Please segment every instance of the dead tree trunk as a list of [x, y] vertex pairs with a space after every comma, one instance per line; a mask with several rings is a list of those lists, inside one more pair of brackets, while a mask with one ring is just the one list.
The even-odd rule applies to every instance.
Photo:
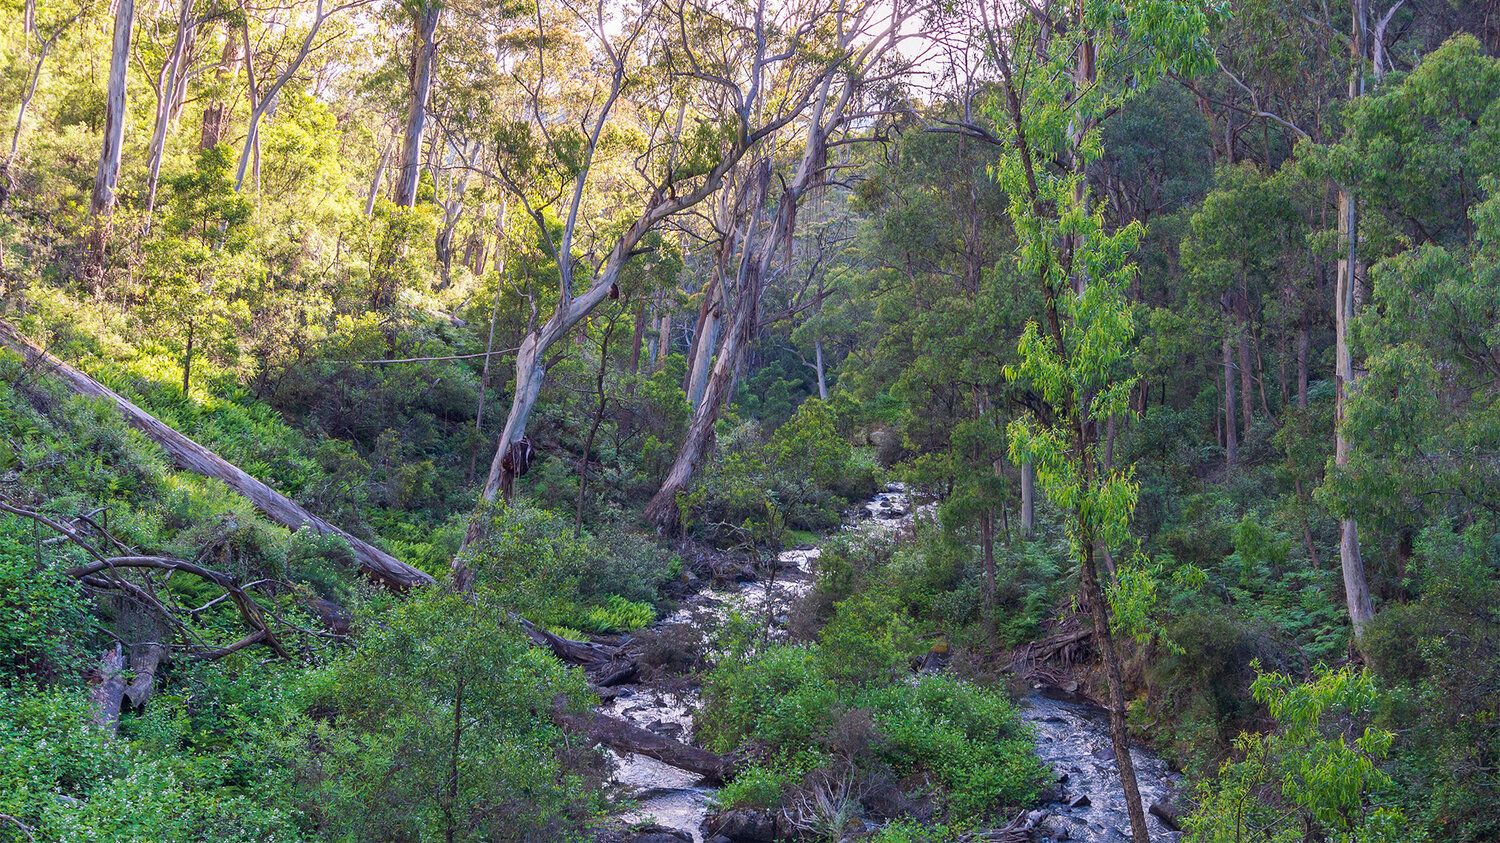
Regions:
[[94, 707], [93, 723], [112, 734], [117, 730], [126, 684], [124, 679], [125, 659], [121, 645], [117, 644], [104, 652], [90, 680], [89, 700]]
[[707, 750], [664, 737], [624, 720], [595, 712], [580, 713], [568, 711], [560, 700], [553, 710], [553, 721], [570, 731], [580, 733], [595, 741], [618, 751], [633, 753], [652, 758], [673, 767], [698, 774], [711, 781], [718, 782], [731, 775], [733, 767], [729, 759]]
[[0, 343], [21, 354], [29, 365], [45, 367], [75, 392], [88, 397], [107, 400], [115, 404], [127, 421], [162, 447], [180, 468], [219, 480], [247, 498], [271, 520], [292, 529], [308, 526], [321, 533], [332, 533], [348, 541], [361, 568], [370, 576], [394, 588], [403, 588], [434, 583], [432, 577], [308, 512], [296, 503], [159, 420], [80, 371], [62, 362], [24, 338], [8, 322], [0, 321]]

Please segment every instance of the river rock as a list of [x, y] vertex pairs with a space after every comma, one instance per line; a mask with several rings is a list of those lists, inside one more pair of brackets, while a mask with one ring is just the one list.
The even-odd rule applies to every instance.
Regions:
[[638, 830], [633, 837], [628, 838], [628, 843], [691, 843], [692, 837], [687, 833], [655, 825], [651, 825]]
[[1187, 796], [1180, 788], [1174, 786], [1169, 788], [1162, 797], [1151, 802], [1148, 808], [1149, 813], [1157, 818], [1169, 829], [1173, 831], [1181, 831], [1181, 817], [1190, 810], [1191, 806]]
[[705, 837], [712, 838], [722, 837], [731, 843], [770, 843], [776, 839], [776, 817], [771, 811], [748, 808], [737, 808], [710, 813], [705, 819], [703, 825]]

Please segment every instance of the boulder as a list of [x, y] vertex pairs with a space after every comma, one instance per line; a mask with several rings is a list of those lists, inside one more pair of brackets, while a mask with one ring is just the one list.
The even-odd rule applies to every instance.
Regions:
[[709, 838], [723, 837], [732, 843], [772, 843], [777, 837], [776, 815], [770, 811], [750, 808], [736, 808], [710, 813], [703, 822], [704, 837]]
[[692, 843], [692, 837], [688, 833], [655, 825], [650, 825], [636, 830], [633, 835], [626, 838], [627, 843]]
[[1180, 788], [1173, 786], [1168, 789], [1161, 798], [1152, 801], [1148, 808], [1148, 812], [1159, 820], [1164, 826], [1173, 831], [1181, 831], [1181, 821], [1183, 816], [1190, 811], [1191, 805], [1186, 795]]

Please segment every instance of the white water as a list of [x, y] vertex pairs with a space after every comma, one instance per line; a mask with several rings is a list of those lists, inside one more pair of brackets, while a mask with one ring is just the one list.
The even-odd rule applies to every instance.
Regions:
[[[1033, 694], [1021, 701], [1022, 716], [1036, 728], [1038, 756], [1062, 778], [1063, 798], [1040, 806], [1052, 814], [1035, 839], [1044, 843], [1065, 840], [1111, 843], [1129, 840], [1129, 825], [1106, 720], [1096, 707]], [[797, 548], [780, 553], [775, 577], [746, 583], [734, 588], [705, 588], [684, 601], [682, 608], [658, 623], [657, 628], [681, 624], [714, 625], [733, 607], [751, 618], [770, 613], [772, 634], [783, 628], [789, 608], [813, 586], [818, 548]], [[642, 756], [615, 754], [616, 767], [612, 780], [637, 804], [635, 809], [619, 818], [626, 822], [648, 821], [689, 834], [696, 843], [702, 843], [701, 827], [717, 789], [703, 784], [695, 775]], [[701, 702], [695, 688], [676, 693], [642, 685], [628, 685], [603, 709], [636, 725], [692, 743], [692, 715]], [[913, 507], [905, 487], [894, 483], [862, 506], [858, 521], [846, 527], [892, 537], [912, 522], [914, 515], [931, 512], [931, 504]], [[1163, 761], [1143, 749], [1132, 750], [1144, 804], [1163, 798], [1177, 778]], [[1179, 838], [1151, 817], [1151, 836], [1154, 841], [1175, 841]], [[1069, 805], [1086, 796], [1087, 805]]]
[[[1044, 843], [1059, 840], [1123, 843], [1130, 839], [1130, 825], [1106, 716], [1098, 707], [1034, 693], [1020, 700], [1022, 716], [1035, 727], [1037, 754], [1058, 776], [1063, 797], [1041, 806], [1052, 815], [1035, 838]], [[1130, 750], [1144, 807], [1163, 799], [1180, 779], [1160, 757], [1135, 746]], [[1180, 835], [1167, 829], [1156, 816], [1148, 816], [1149, 837], [1158, 843], [1177, 841]], [[1085, 802], [1074, 808], [1069, 804], [1076, 801]]]

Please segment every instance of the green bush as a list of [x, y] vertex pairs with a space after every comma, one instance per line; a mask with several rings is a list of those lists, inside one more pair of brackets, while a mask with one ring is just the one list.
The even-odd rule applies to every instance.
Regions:
[[359, 648], [330, 667], [320, 679], [311, 704], [330, 713], [317, 741], [327, 749], [308, 758], [302, 771], [312, 795], [307, 808], [321, 834], [330, 840], [427, 839], [446, 836], [457, 841], [568, 840], [601, 809], [596, 784], [567, 754], [563, 735], [546, 715], [557, 701], [576, 710], [590, 703], [582, 677], [531, 645], [489, 590], [467, 597], [430, 590], [405, 601], [364, 632]]
[[78, 585], [52, 563], [50, 549], [38, 566], [35, 541], [40, 537], [31, 523], [14, 516], [0, 515], [0, 684], [24, 679], [67, 683], [78, 679], [92, 656], [87, 648], [98, 625]]
[[777, 645], [722, 660], [707, 677], [697, 723], [700, 736], [719, 752], [750, 746], [755, 762], [730, 784], [722, 801], [732, 804], [766, 805], [802, 783], [812, 772], [850, 764], [863, 775], [885, 775], [901, 781], [923, 776], [936, 785], [950, 818], [983, 819], [1033, 801], [1046, 773], [1034, 753], [1030, 733], [1002, 692], [940, 675], [868, 687], [845, 684], [824, 671], [829, 661], [819, 645]]
[[[0, 688], [0, 811], [27, 825], [35, 840], [104, 840], [125, 843], [204, 843], [223, 840], [239, 843], [286, 842], [303, 839], [293, 801], [289, 757], [276, 750], [297, 733], [280, 717], [253, 720], [269, 713], [259, 706], [237, 718], [233, 708], [218, 708], [205, 718], [204, 700], [153, 701], [152, 723], [142, 724], [141, 739], [112, 738], [92, 722], [93, 707], [82, 689]], [[12, 824], [0, 825], [0, 842], [19, 843], [29, 839]], [[249, 689], [252, 695], [280, 696], [278, 690], [261, 691], [263, 675]]]
[[1369, 673], [1320, 668], [1314, 681], [1303, 684], [1283, 674], [1267, 673], [1255, 679], [1254, 698], [1267, 707], [1277, 726], [1268, 734], [1242, 734], [1236, 742], [1236, 759], [1226, 762], [1214, 777], [1200, 784], [1197, 791], [1198, 807], [1186, 821], [1187, 843], [1237, 843], [1246, 839], [1244, 829], [1255, 828], [1255, 840], [1288, 843], [1310, 839], [1334, 839], [1350, 843], [1415, 843], [1425, 838], [1421, 830], [1412, 826], [1400, 810], [1390, 805], [1395, 783], [1379, 765], [1389, 754], [1395, 734], [1370, 724], [1370, 719], [1383, 700]]

